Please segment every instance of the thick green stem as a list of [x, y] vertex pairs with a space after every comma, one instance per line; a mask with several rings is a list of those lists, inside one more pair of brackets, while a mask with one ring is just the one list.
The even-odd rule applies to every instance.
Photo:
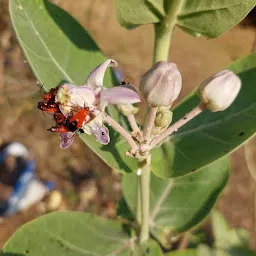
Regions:
[[[150, 200], [150, 170], [151, 156], [150, 154], [143, 163], [141, 167], [141, 175], [137, 175], [137, 204], [136, 215], [138, 223], [141, 224], [140, 239], [140, 243], [146, 242], [149, 238], [149, 222]], [[167, 1], [169, 5], [167, 14], [159, 23], [155, 24], [155, 39], [154, 54], [153, 63], [160, 61], [167, 61], [168, 57], [171, 35], [173, 30], [176, 23], [177, 16], [183, 4], [183, 0], [174, 0], [170, 1]]]
[[136, 190], [137, 195], [136, 210], [136, 218], [139, 225], [141, 225], [142, 220], [141, 203], [141, 180], [140, 182], [141, 176], [141, 170], [140, 168], [137, 172], [137, 192]]
[[143, 160], [143, 164], [141, 168], [141, 174], [138, 178], [138, 182], [140, 183], [141, 193], [141, 217], [142, 217], [141, 221], [140, 242], [141, 243], [142, 243], [146, 242], [149, 238], [149, 216], [150, 196], [150, 170], [151, 156], [150, 154], [144, 162]]
[[155, 43], [154, 56], [153, 63], [160, 61], [167, 61], [169, 52], [171, 36], [173, 30], [176, 23], [177, 16], [183, 4], [183, 0], [174, 0], [169, 3], [171, 5], [168, 9], [168, 11], [164, 19], [160, 22], [155, 24]]

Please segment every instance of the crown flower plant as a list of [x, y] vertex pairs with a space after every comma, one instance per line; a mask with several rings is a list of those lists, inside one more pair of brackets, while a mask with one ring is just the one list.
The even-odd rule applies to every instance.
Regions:
[[[238, 0], [235, 5], [230, 1], [196, 1], [176, 0], [150, 1], [114, 0], [118, 21], [123, 26], [130, 29], [150, 23], [155, 28], [152, 64], [145, 68], [144, 75], [130, 84], [126, 80], [117, 82], [117, 63], [113, 58], [107, 60], [93, 40], [77, 21], [66, 12], [49, 1], [40, 0], [36, 1], [10, 0], [10, 13], [14, 29], [25, 55], [35, 75], [46, 91], [36, 107], [53, 116], [54, 125], [47, 130], [60, 134], [60, 148], [69, 150], [76, 134], [113, 170], [119, 172], [122, 179], [122, 197], [117, 205], [117, 219], [110, 220], [84, 212], [76, 212], [72, 211], [51, 213], [37, 219], [18, 230], [3, 248], [4, 255], [31, 253], [44, 256], [69, 255], [139, 255], [169, 256], [178, 248], [177, 255], [196, 255], [200, 248], [190, 248], [190, 231], [207, 217], [225, 186], [229, 175], [229, 165], [228, 154], [251, 137], [256, 131], [256, 125], [254, 121], [256, 96], [255, 88], [256, 74], [256, 53], [235, 62], [205, 80], [191, 93], [175, 105], [182, 89], [189, 81], [182, 82], [182, 74], [169, 53], [173, 30], [179, 27], [192, 36], [203, 36], [210, 39], [218, 37], [240, 22], [256, 4], [254, 0], [242, 1]], [[225, 253], [229, 252], [227, 248], [218, 249]], [[213, 255], [217, 248], [211, 248]], [[49, 240], [54, 242], [48, 247]], [[39, 233], [39, 237], [32, 234]]]

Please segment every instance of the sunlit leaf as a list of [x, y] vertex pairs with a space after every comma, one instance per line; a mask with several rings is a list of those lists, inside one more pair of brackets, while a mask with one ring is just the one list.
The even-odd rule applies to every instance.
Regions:
[[[66, 12], [48, 1], [44, 0], [10, 0], [10, 14], [15, 33], [26, 58], [37, 80], [47, 89], [55, 87], [61, 82], [66, 81], [81, 85], [84, 83], [87, 76], [92, 70], [106, 59], [93, 41], [90, 36], [76, 20]], [[94, 136], [80, 135], [86, 144], [109, 165], [113, 168], [123, 172], [130, 172], [136, 168], [136, 162], [131, 158], [125, 156], [128, 147], [123, 139], [110, 128], [111, 132], [111, 142], [108, 146], [103, 146], [95, 140]], [[110, 87], [117, 84], [110, 71], [106, 71], [104, 82], [105, 87]], [[108, 110], [114, 118], [121, 123], [125, 124], [122, 117], [118, 115], [116, 109], [112, 107]], [[53, 134], [52, 136], [58, 136]]]
[[136, 1], [130, 0], [115, 0], [116, 10], [118, 19], [121, 25], [125, 26], [138, 25], [152, 23], [157, 23], [165, 19], [169, 12], [173, 16], [172, 20], [176, 21], [175, 24], [182, 28], [186, 32], [194, 36], [203, 35], [209, 38], [217, 37], [237, 24], [243, 19], [256, 4], [254, 0], [215, 0], [217, 1], [207, 0], [200, 1], [196, 0], [175, 0], [171, 1], [165, 0], [140, 0]]

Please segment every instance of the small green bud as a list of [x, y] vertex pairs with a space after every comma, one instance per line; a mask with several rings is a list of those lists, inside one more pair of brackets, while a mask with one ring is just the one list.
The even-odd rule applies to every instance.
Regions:
[[139, 108], [136, 107], [131, 104], [120, 104], [118, 105], [117, 106], [118, 110], [124, 115], [127, 116], [131, 114], [133, 114], [133, 115], [137, 113], [139, 109]]
[[172, 122], [172, 118], [173, 114], [169, 109], [169, 107], [159, 107], [154, 123], [154, 128], [153, 126], [152, 133], [153, 135], [157, 135], [160, 134], [166, 130], [171, 123]]
[[155, 120], [155, 124], [156, 126], [164, 128], [164, 127], [169, 126], [169, 125], [172, 121], [173, 114], [170, 110], [162, 108], [160, 108], [160, 109], [157, 113]]

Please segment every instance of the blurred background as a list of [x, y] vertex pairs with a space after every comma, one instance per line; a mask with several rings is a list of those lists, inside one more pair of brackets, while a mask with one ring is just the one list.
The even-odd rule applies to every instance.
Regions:
[[[59, 136], [45, 130], [53, 124], [50, 116], [44, 116], [37, 108], [37, 102], [41, 99], [40, 88], [29, 69], [13, 33], [8, 12], [8, 0], [0, 0], [0, 7], [0, 131], [0, 145], [15, 141], [21, 142], [29, 149], [29, 153], [36, 160], [36, 173], [41, 179], [55, 182], [55, 194], [11, 217], [0, 219], [0, 249], [8, 239], [24, 223], [54, 209], [67, 209], [89, 211], [110, 218], [116, 218], [115, 207], [121, 195], [120, 175], [105, 164], [78, 138], [69, 149], [63, 150], [59, 149]], [[114, 7], [114, 0], [75, 0], [71, 1], [55, 0], [54, 3], [67, 11], [79, 21], [89, 33], [103, 51], [106, 57], [115, 59], [119, 64], [120, 71], [126, 76], [132, 77], [134, 86], [138, 88], [140, 76], [152, 65], [153, 33], [153, 27], [148, 25], [129, 31], [121, 27], [117, 22]], [[221, 69], [235, 60], [251, 53], [256, 47], [256, 20], [252, 12], [243, 22], [217, 39], [193, 38], [177, 28], [174, 32], [169, 59], [177, 64], [183, 76], [183, 87], [179, 100], [195, 88], [200, 82]], [[247, 230], [250, 234], [250, 247], [256, 249], [254, 211], [254, 189], [255, 185], [250, 175], [244, 155], [244, 148], [242, 147], [231, 155], [231, 173], [229, 181], [216, 206], [227, 219], [231, 226], [235, 228], [239, 227]], [[9, 197], [12, 187], [0, 181], [0, 199], [4, 200]], [[13, 162], [7, 163], [7, 168], [11, 169]], [[55, 204], [53, 208], [49, 206], [54, 200]], [[0, 174], [5, 171], [0, 168]]]

